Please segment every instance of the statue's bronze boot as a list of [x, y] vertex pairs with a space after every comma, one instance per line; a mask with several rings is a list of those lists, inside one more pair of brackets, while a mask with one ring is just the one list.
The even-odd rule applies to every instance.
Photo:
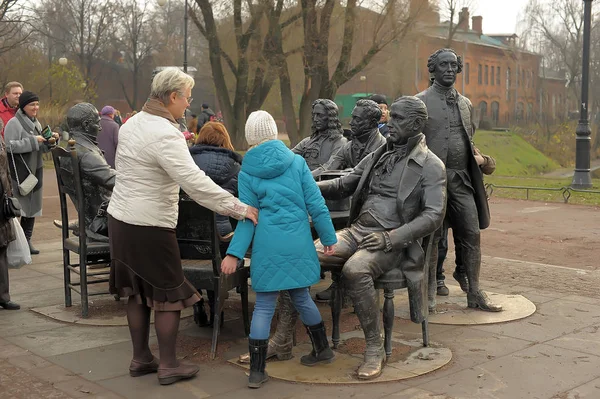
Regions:
[[468, 279], [466, 273], [462, 273], [454, 270], [453, 275], [454, 279], [459, 283], [460, 287], [463, 292], [468, 293], [469, 291], [469, 286]]
[[[280, 291], [278, 315], [278, 323], [273, 337], [269, 340], [266, 358], [270, 359], [275, 357], [281, 361], [292, 359], [293, 337], [293, 332], [297, 322], [298, 314], [291, 301], [291, 298], [288, 291]], [[250, 354], [246, 353], [239, 356], [238, 362], [244, 364], [250, 363]]]
[[463, 246], [463, 261], [465, 265], [466, 273], [468, 279], [469, 291], [467, 294], [467, 304], [469, 308], [477, 308], [484, 311], [494, 312], [498, 312], [502, 311], [502, 306], [493, 303], [484, 292], [479, 289], [480, 262], [481, 258], [479, 253], [475, 253], [469, 256], [467, 251], [465, 251]]
[[498, 312], [502, 311], [502, 306], [493, 303], [488, 297], [484, 291], [479, 290], [476, 292], [471, 293], [471, 292], [467, 293], [467, 302], [469, 308], [477, 308], [484, 311], [494, 312]]
[[[365, 336], [366, 343], [366, 347], [363, 364], [358, 368], [357, 375], [358, 379], [365, 380], [373, 379], [381, 375], [386, 358], [385, 352], [383, 346], [383, 341], [381, 336], [380, 327], [381, 312], [377, 304], [377, 291], [374, 287], [371, 279], [371, 283], [364, 287], [364, 281], [357, 281], [349, 290], [352, 296], [356, 313], [358, 317]], [[365, 288], [361, 290], [355, 290], [354, 288], [361, 285]]]
[[358, 369], [357, 374], [358, 379], [363, 380], [368, 380], [376, 378], [380, 376], [383, 370], [384, 365], [386, 360], [386, 356], [385, 351], [382, 344], [379, 348], [371, 349], [367, 347], [364, 357], [364, 361]]

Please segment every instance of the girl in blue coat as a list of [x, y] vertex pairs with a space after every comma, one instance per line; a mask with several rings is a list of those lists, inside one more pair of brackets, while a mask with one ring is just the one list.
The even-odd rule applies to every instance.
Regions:
[[259, 209], [260, 220], [258, 224], [239, 222], [222, 264], [222, 272], [229, 275], [235, 271], [238, 259], [242, 260], [252, 241], [251, 275], [252, 285], [257, 294], [251, 325], [249, 344], [251, 370], [248, 387], [259, 388], [268, 378], [265, 368], [270, 327], [279, 291], [288, 290], [312, 341], [313, 349], [311, 353], [301, 358], [301, 363], [308, 366], [332, 361], [335, 355], [329, 347], [324, 324], [317, 308], [309, 294], [309, 287], [320, 280], [320, 266], [312, 237], [309, 216], [325, 248], [324, 253], [332, 256], [337, 239], [328, 209], [304, 159], [287, 148], [283, 142], [277, 140], [277, 126], [271, 115], [264, 111], [257, 111], [250, 114], [245, 127], [245, 137], [251, 148], [245, 155], [238, 178], [239, 200]]

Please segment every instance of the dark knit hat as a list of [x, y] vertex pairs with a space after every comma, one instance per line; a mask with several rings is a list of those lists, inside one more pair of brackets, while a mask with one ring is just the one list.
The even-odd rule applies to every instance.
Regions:
[[19, 107], [22, 111], [23, 110], [25, 106], [33, 102], [38, 101], [39, 101], [39, 99], [38, 95], [32, 92], [28, 91], [23, 91], [19, 98]]
[[386, 96], [381, 94], [372, 94], [369, 99], [377, 103], [378, 104], [388, 104]]

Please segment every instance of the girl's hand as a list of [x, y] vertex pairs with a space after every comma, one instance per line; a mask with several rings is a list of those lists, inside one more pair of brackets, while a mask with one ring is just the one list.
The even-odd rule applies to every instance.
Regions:
[[236, 271], [238, 262], [238, 260], [235, 256], [228, 255], [222, 260], [221, 267], [221, 272], [228, 275], [232, 274]]
[[40, 143], [42, 143], [46, 141], [46, 140], [43, 136], [39, 135], [37, 136], [36, 137], [37, 141]]
[[323, 249], [323, 253], [328, 256], [332, 256], [335, 252], [335, 245], [330, 245], [332, 246], [324, 246]]

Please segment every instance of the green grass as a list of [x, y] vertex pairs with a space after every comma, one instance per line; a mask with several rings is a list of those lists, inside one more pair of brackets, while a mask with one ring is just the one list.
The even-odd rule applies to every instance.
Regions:
[[[546, 189], [559, 189], [563, 187], [569, 187], [571, 183], [571, 178], [560, 179], [539, 177], [507, 177], [491, 175], [492, 176], [485, 176], [485, 182], [498, 186], [508, 186], [531, 187]], [[496, 197], [518, 199], [525, 199], [548, 202], [564, 202], [563, 191], [537, 190], [529, 190], [529, 194], [526, 189], [516, 189], [493, 187], [493, 192], [491, 198]], [[600, 206], [600, 194], [588, 193], [571, 192], [571, 196], [567, 203]], [[589, 190], [600, 191], [600, 179], [593, 179], [593, 187]]]
[[558, 164], [540, 152], [516, 134], [509, 132], [505, 132], [487, 131], [483, 130], [476, 133], [474, 140], [475, 144], [482, 152], [495, 158], [497, 166], [495, 175], [500, 176], [539, 176], [540, 174], [547, 173], [559, 168]]

